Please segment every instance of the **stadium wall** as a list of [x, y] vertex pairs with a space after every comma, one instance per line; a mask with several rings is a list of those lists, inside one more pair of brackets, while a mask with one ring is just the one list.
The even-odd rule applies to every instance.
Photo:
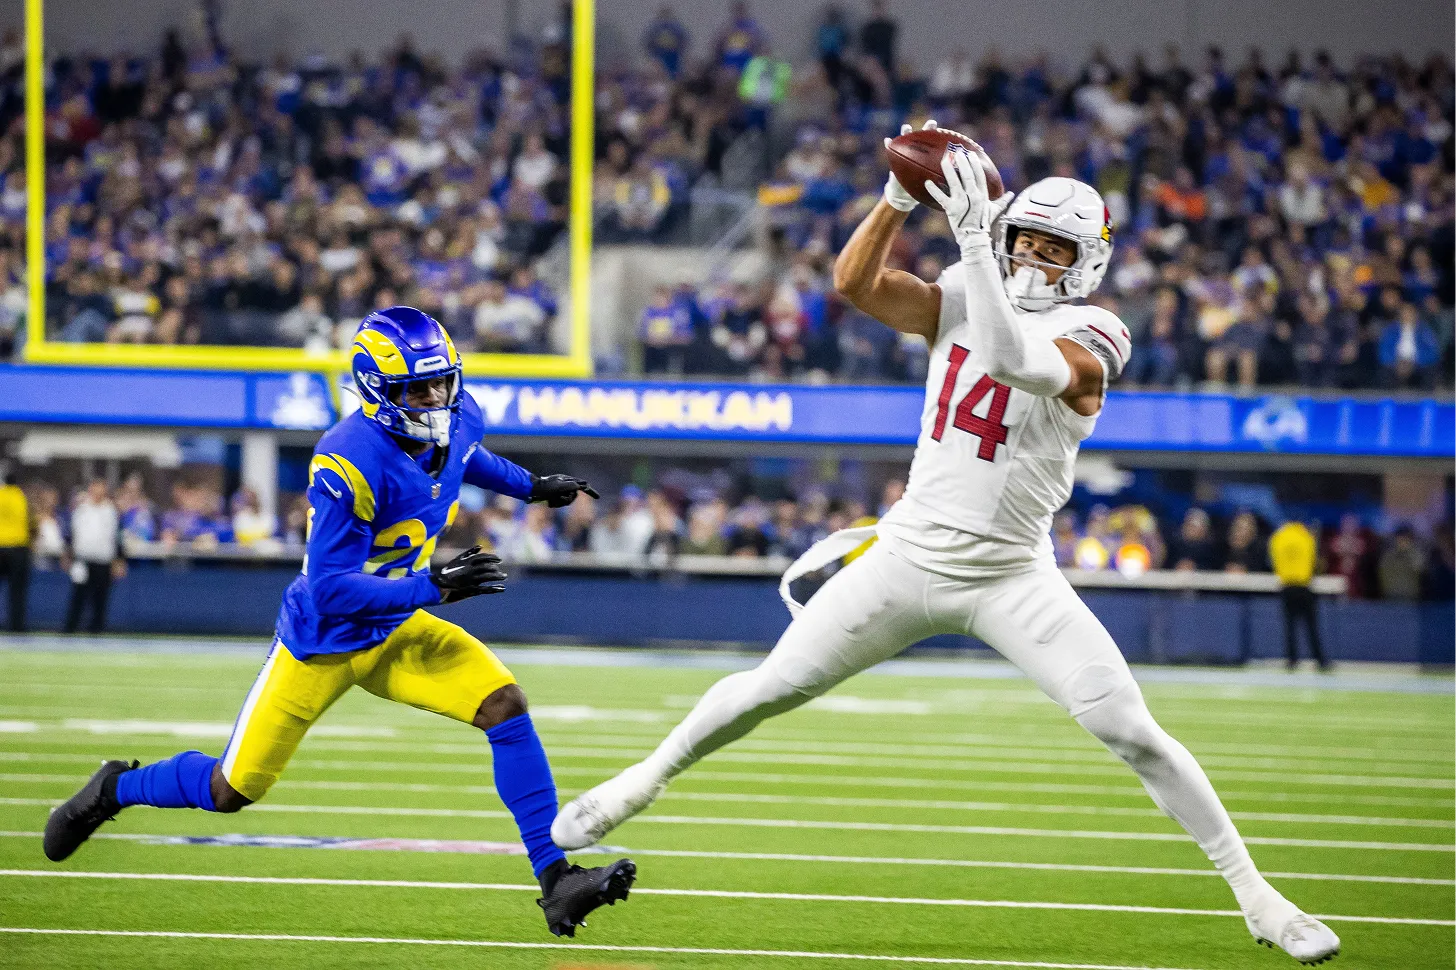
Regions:
[[[667, 575], [658, 577], [622, 573], [566, 574], [514, 569], [509, 595], [477, 598], [452, 607], [444, 614], [491, 642], [722, 646], [768, 649], [787, 625], [789, 616], [778, 596], [776, 580], [763, 578], [699, 578]], [[1081, 593], [1133, 663], [1231, 663], [1283, 656], [1282, 616], [1277, 598], [1142, 590], [1114, 591], [1085, 590]], [[137, 563], [126, 580], [114, 586], [110, 627], [114, 632], [270, 637], [282, 591], [297, 573], [281, 566], [200, 566], [192, 568]], [[1325, 602], [1320, 619], [1327, 652], [1334, 660], [1440, 664], [1453, 663], [1454, 605], [1334, 600]], [[33, 629], [59, 629], [69, 593], [69, 577], [57, 571], [35, 574], [30, 599]], [[924, 647], [985, 650], [978, 642], [962, 637], [937, 637]]]
[[[1015, 55], [1045, 50], [1081, 58], [1095, 44], [1117, 54], [1156, 50], [1173, 41], [1190, 51], [1209, 43], [1224, 45], [1238, 58], [1249, 45], [1261, 46], [1272, 60], [1291, 46], [1307, 52], [1326, 47], [1339, 56], [1400, 51], [1417, 58], [1433, 50], [1453, 51], [1456, 24], [1451, 3], [1402, 4], [1398, 15], [1382, 16], [1380, 7], [1365, 0], [1289, 0], [1274, 5], [1258, 0], [1126, 0], [1118, 4], [1066, 3], [1034, 12], [1034, 26], [1024, 5], [978, 2], [949, 5], [932, 0], [893, 0], [889, 6], [902, 25], [900, 50], [923, 68], [964, 46], [976, 55], [991, 45]], [[401, 0], [228, 0], [224, 3], [223, 34], [250, 56], [269, 56], [281, 50], [299, 57], [315, 52], [341, 57], [356, 49], [372, 55], [408, 29], [421, 49], [457, 57], [474, 47], [501, 46], [510, 0], [433, 0], [424, 7]], [[61, 51], [155, 50], [163, 31], [171, 26], [196, 32], [194, 0], [133, 0], [124, 4], [103, 4], [82, 0], [49, 0], [46, 5], [48, 47]], [[773, 4], [762, 1], [749, 4], [780, 54], [796, 60], [809, 55], [821, 4]], [[598, 12], [600, 58], [607, 62], [635, 57], [641, 35], [660, 5], [653, 3], [602, 5]], [[697, 52], [708, 49], [729, 8], [722, 0], [678, 0], [672, 5], [691, 30]], [[555, 6], [516, 3], [521, 27], [536, 35]], [[19, 26], [20, 4], [7, 4], [0, 23]], [[856, 19], [865, 16], [862, 3], [845, 5]]]

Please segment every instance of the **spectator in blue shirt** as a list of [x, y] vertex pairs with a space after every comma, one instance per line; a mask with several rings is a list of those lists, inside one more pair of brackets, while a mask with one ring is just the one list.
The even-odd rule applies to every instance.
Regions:
[[1407, 301], [1418, 306], [1423, 304], [1428, 296], [1436, 292], [1439, 282], [1439, 275], [1435, 270], [1429, 249], [1424, 246], [1417, 246], [1412, 248], [1409, 254], [1409, 267], [1402, 275], [1402, 294]]
[[820, 60], [831, 87], [838, 91], [844, 68], [843, 55], [849, 43], [850, 31], [843, 12], [837, 5], [831, 4], [826, 8], [823, 20], [817, 30], [816, 42]]
[[757, 20], [751, 15], [745, 0], [736, 0], [732, 9], [732, 17], [719, 36], [717, 51], [720, 64], [731, 69], [736, 73], [740, 73], [748, 63], [763, 47], [765, 35]]
[[1171, 286], [1159, 288], [1154, 299], [1153, 311], [1146, 336], [1130, 362], [1125, 376], [1133, 383], [1168, 387], [1176, 381], [1179, 363], [1178, 328], [1179, 302], [1177, 293]]
[[639, 323], [639, 336], [643, 345], [644, 371], [649, 374], [669, 373], [679, 375], [684, 371], [684, 350], [694, 339], [694, 329], [691, 311], [675, 296], [670, 288], [663, 284], [654, 288], [652, 300], [644, 310]]
[[556, 296], [548, 286], [538, 278], [532, 265], [524, 264], [516, 268], [512, 273], [507, 291], [510, 295], [527, 297], [538, 305], [548, 318], [556, 316], [558, 303]]
[[1400, 306], [1397, 319], [1386, 324], [1380, 335], [1379, 354], [1383, 383], [1390, 387], [1428, 389], [1433, 386], [1435, 366], [1440, 358], [1440, 349], [1435, 332], [1428, 322], [1422, 319], [1415, 305], [1404, 303]]
[[648, 54], [660, 62], [670, 77], [677, 78], [681, 69], [683, 59], [689, 46], [689, 35], [671, 7], [665, 4], [645, 32], [643, 45]]

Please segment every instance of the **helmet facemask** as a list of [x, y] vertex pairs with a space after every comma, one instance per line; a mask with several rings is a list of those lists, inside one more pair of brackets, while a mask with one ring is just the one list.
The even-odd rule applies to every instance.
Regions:
[[[390, 428], [396, 434], [444, 447], [448, 445], [452, 415], [459, 407], [460, 383], [460, 369], [456, 367], [444, 373], [420, 377], [404, 376], [386, 380], [383, 393], [393, 408], [395, 420]], [[411, 408], [407, 402], [408, 389], [413, 384], [430, 381], [442, 377], [446, 382], [445, 405], [433, 408]]]
[[[1009, 226], [1004, 229], [1005, 249], [994, 251], [1001, 265], [1006, 295], [1013, 305], [1025, 311], [1036, 312], [1073, 298], [1074, 285], [1080, 281], [1080, 259], [1075, 256], [1072, 263], [1067, 265], [1035, 259], [1031, 254], [1016, 254], [1013, 249], [1021, 226]], [[1053, 233], [1048, 233], [1071, 244], [1078, 255], [1080, 248], [1078, 241]], [[1048, 273], [1055, 270], [1061, 272], [1055, 284], [1048, 282]]]

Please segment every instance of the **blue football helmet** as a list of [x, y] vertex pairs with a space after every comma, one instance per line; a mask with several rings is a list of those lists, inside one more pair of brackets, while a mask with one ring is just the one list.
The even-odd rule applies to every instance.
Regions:
[[[430, 315], [412, 307], [397, 306], [370, 313], [361, 323], [352, 347], [352, 372], [364, 414], [394, 434], [443, 446], [448, 445], [452, 415], [460, 406], [462, 368], [460, 358], [446, 329]], [[427, 410], [406, 407], [405, 389], [411, 383], [443, 376], [448, 379], [446, 406]]]

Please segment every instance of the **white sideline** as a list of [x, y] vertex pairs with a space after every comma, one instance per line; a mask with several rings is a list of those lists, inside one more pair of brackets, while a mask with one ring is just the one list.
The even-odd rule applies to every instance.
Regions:
[[[1189, 842], [1187, 834], [1118, 831], [1038, 829], [994, 826], [971, 826], [753, 818], [733, 818], [645, 814], [632, 820], [638, 824], [651, 823], [775, 828], [969, 835], [996, 835], [1080, 839], [1176, 842]], [[406, 807], [260, 803], [248, 806], [249, 813], [261, 812], [492, 819], [514, 819], [505, 811]], [[1456, 844], [1438, 844], [1286, 838], [1280, 837], [1244, 837], [1246, 844], [1298, 847], [1385, 851], [1456, 852]], [[50, 807], [61, 804], [62, 800], [2, 797], [0, 805]]]
[[[932, 777], [818, 774], [787, 774], [752, 772], [715, 771], [710, 769], [694, 769], [689, 779], [780, 784], [833, 785], [1006, 792], [1127, 796], [1145, 802], [1147, 793], [1140, 785], [1093, 785], [1044, 782], [1009, 782]], [[289, 763], [296, 768], [336, 771], [384, 771], [475, 774], [488, 777], [489, 762], [390, 761], [313, 759], [295, 758]], [[1339, 800], [1352, 804], [1418, 807], [1453, 807], [1453, 798], [1341, 794]], [[1255, 792], [1219, 790], [1225, 803], [1239, 800], [1328, 803], [1330, 796], [1326, 793]], [[100, 754], [91, 754], [0, 751], [0, 761], [45, 762], [78, 761], [95, 765], [105, 758]], [[610, 776], [611, 769], [553, 765], [553, 773], [559, 776], [587, 776], [599, 782]]]
[[1181, 970], [1185, 969], [1034, 961], [1005, 961], [961, 958], [899, 956], [805, 951], [665, 947], [641, 945], [617, 945], [379, 937], [360, 937], [282, 934], [257, 934], [6, 927], [0, 927], [0, 933], [48, 935], [64, 935], [275, 942], [355, 943], [427, 946], [453, 946], [510, 949], [748, 957], [794, 959], [808, 959], [965, 966], [1026, 968], [1030, 970]]
[[[1164, 812], [1156, 808], [910, 799], [783, 795], [747, 793], [686, 792], [669, 790], [661, 797], [688, 801], [934, 810], [1041, 814], [1165, 818]], [[1450, 820], [1320, 814], [1252, 812], [1230, 811], [1231, 818], [1243, 821], [1376, 827], [1422, 828], [1456, 831], [1456, 821]], [[353, 781], [309, 781], [282, 779], [274, 789], [496, 795], [494, 785], [462, 785]], [[63, 775], [0, 773], [0, 782], [78, 784], [87, 780], [85, 775]], [[562, 796], [579, 794], [579, 791], [562, 790]]]
[[[1012, 861], [830, 855], [812, 854], [628, 848], [603, 846], [594, 851], [599, 853], [657, 857], [712, 859], [730, 861], [776, 861], [875, 865], [905, 865], [914, 866], [1074, 872], [1109, 874], [1222, 877], [1215, 869], [1204, 869], [1023, 862]], [[1326, 873], [1270, 872], [1263, 873], [1269, 879], [1348, 882], [1403, 885], [1456, 886], [1456, 879]], [[111, 833], [99, 832], [90, 838], [148, 843], [169, 837], [138, 833]], [[0, 831], [0, 838], [42, 838], [42, 832]]]
[[[810, 902], [855, 903], [925, 906], [1100, 912], [1151, 915], [1243, 917], [1242, 911], [1110, 904], [908, 897], [654, 888], [632, 888], [638, 895]], [[275, 877], [196, 874], [0, 869], [0, 877], [58, 878], [348, 887], [540, 892], [539, 886], [526, 884], [321, 878], [317, 877]], [[1339, 922], [1456, 927], [1456, 920], [1314, 914], [1317, 919]]]

